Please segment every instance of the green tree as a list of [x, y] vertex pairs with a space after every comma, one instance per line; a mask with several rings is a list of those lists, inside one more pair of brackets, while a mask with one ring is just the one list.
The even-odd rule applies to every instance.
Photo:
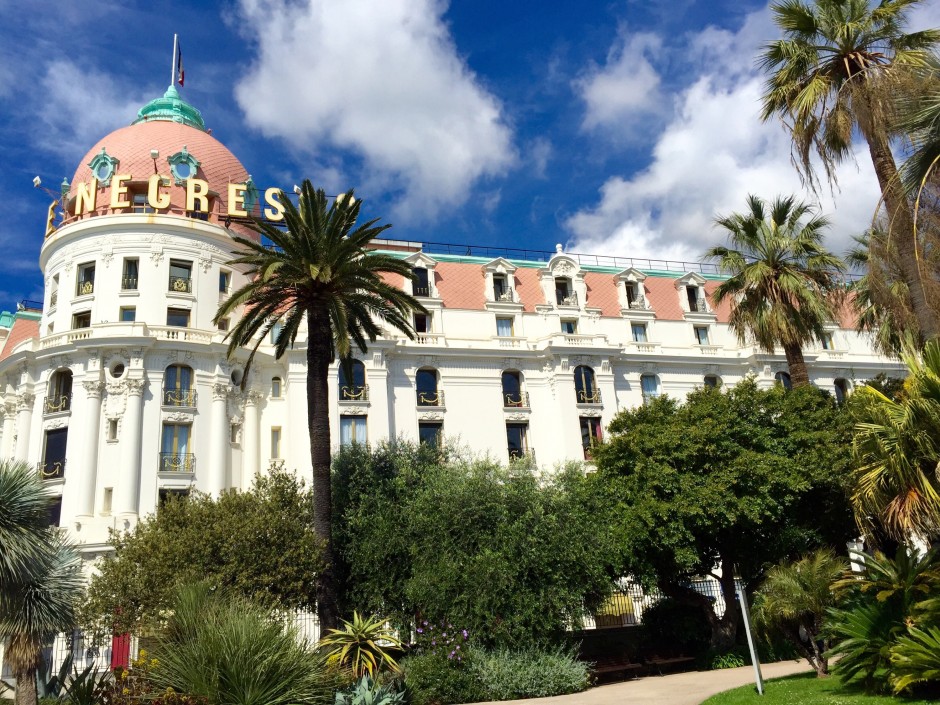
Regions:
[[705, 256], [716, 260], [721, 271], [730, 275], [714, 292], [713, 297], [717, 305], [726, 300], [731, 302], [730, 326], [742, 343], [751, 336], [762, 349], [772, 353], [777, 345], [783, 346], [794, 387], [808, 385], [809, 378], [801, 346], [823, 336], [825, 323], [835, 318], [835, 293], [843, 263], [822, 246], [822, 237], [830, 221], [822, 215], [812, 215], [812, 208], [804, 203], [797, 203], [793, 197], [778, 197], [770, 204], [751, 194], [748, 198], [748, 211], [718, 218], [716, 223], [728, 231], [729, 247], [717, 246], [710, 249]]
[[72, 628], [75, 623], [75, 606], [83, 586], [80, 560], [77, 553], [58, 530], [48, 526], [48, 515], [51, 499], [35, 471], [24, 464], [1, 462], [0, 467], [0, 591], [0, 641], [6, 641], [5, 657], [17, 682], [16, 705], [37, 705], [36, 675], [41, 659], [41, 648], [50, 636]]
[[770, 634], [779, 634], [791, 642], [803, 655], [820, 676], [828, 675], [828, 638], [822, 635], [824, 621], [827, 611], [836, 604], [831, 584], [849, 569], [848, 562], [828, 549], [819, 549], [795, 561], [783, 562], [771, 568], [756, 593], [754, 603], [754, 621]]
[[852, 406], [857, 420], [853, 446], [855, 459], [853, 504], [860, 527], [868, 534], [879, 525], [895, 540], [908, 541], [915, 537], [934, 539], [940, 531], [940, 482], [937, 474], [940, 467], [940, 342], [932, 341], [925, 346], [922, 356], [911, 354], [905, 357], [909, 372], [902, 397], [891, 399], [873, 386], [865, 386], [858, 389]]
[[[796, 557], [819, 546], [840, 544], [853, 535], [854, 527], [843, 484], [849, 460], [850, 423], [847, 414], [826, 394], [810, 386], [786, 392], [779, 386], [762, 391], [751, 378], [727, 389], [704, 388], [690, 393], [684, 405], [664, 395], [641, 407], [620, 412], [610, 424], [608, 441], [596, 449], [597, 471], [591, 480], [601, 484], [617, 516], [618, 535], [622, 538], [626, 572], [661, 589], [668, 597], [698, 605], [705, 611], [712, 629], [712, 647], [724, 651], [733, 644], [739, 617], [733, 579], [736, 572], [749, 590], [756, 586], [766, 569], [783, 559]], [[727, 610], [719, 618], [709, 600], [687, 586], [694, 577], [712, 574], [719, 581]]]
[[927, 301], [931, 273], [923, 271], [913, 229], [913, 210], [900, 180], [890, 144], [898, 90], [913, 71], [926, 67], [940, 39], [940, 31], [905, 32], [908, 14], [922, 0], [882, 0], [874, 5], [868, 0], [780, 0], [772, 5], [775, 21], [785, 37], [767, 44], [760, 58], [761, 67], [769, 74], [763, 97], [763, 120], [779, 116], [793, 137], [795, 165], [813, 183], [813, 152], [818, 156], [831, 183], [834, 179], [834, 167], [850, 155], [853, 133], [857, 129], [867, 143], [887, 211], [890, 232], [897, 233], [897, 254], [908, 283], [913, 310], [925, 338], [935, 337], [940, 331], [936, 314]]
[[216, 322], [240, 311], [241, 317], [228, 335], [230, 356], [240, 346], [250, 346], [253, 354], [279, 320], [284, 323], [275, 343], [275, 357], [280, 359], [295, 342], [306, 323], [307, 417], [313, 479], [314, 529], [325, 545], [325, 567], [318, 586], [317, 609], [322, 629], [337, 628], [339, 620], [333, 558], [330, 464], [331, 460], [328, 391], [329, 364], [337, 357], [349, 359], [353, 341], [362, 352], [382, 333], [382, 320], [409, 337], [413, 337], [412, 311], [426, 311], [416, 299], [384, 280], [383, 275], [413, 276], [409, 265], [400, 259], [368, 249], [371, 242], [391, 225], [376, 225], [377, 218], [356, 226], [361, 206], [351, 191], [336, 198], [330, 205], [323, 190], [315, 190], [309, 180], [304, 180], [297, 208], [282, 191], [278, 198], [284, 209], [285, 232], [269, 222], [255, 221], [250, 226], [273, 244], [268, 244], [241, 237], [233, 237], [244, 249], [237, 252], [232, 264], [246, 266], [253, 281], [236, 291], [218, 308]]
[[269, 607], [305, 608], [314, 606], [317, 578], [322, 566], [322, 543], [312, 529], [313, 509], [311, 493], [291, 474], [281, 471], [257, 477], [255, 487], [248, 492], [226, 491], [217, 499], [201, 494], [182, 499], [171, 498], [157, 513], [142, 520], [132, 532], [112, 534], [111, 543], [115, 551], [101, 561], [98, 572], [91, 580], [81, 620], [91, 629], [108, 634], [113, 630], [150, 633], [163, 623], [180, 585], [203, 581], [214, 587], [225, 588]]
[[418, 616], [433, 622], [445, 619], [458, 629], [467, 629], [476, 644], [520, 647], [553, 640], [563, 634], [568, 624], [580, 622], [584, 611], [598, 608], [610, 593], [619, 563], [616, 540], [603, 497], [594, 493], [579, 467], [574, 467], [540, 478], [531, 466], [519, 462], [503, 468], [490, 460], [467, 459], [446, 451], [443, 458], [402, 441], [373, 448], [344, 449], [336, 459], [338, 524], [347, 527], [337, 534], [339, 550], [349, 570], [346, 601], [361, 612], [387, 614], [404, 627]]

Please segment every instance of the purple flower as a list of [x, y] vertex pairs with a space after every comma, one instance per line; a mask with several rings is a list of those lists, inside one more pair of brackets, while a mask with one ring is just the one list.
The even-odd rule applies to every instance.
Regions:
[[436, 646], [436, 640], [432, 640], [431, 644], [432, 646]]
[[423, 633], [423, 629], [421, 628], [417, 628], [417, 630], [416, 630], [418, 634], [422, 634]]
[[468, 633], [466, 629], [462, 630], [462, 634], [465, 640], [466, 639], [468, 638]]
[[428, 626], [428, 622], [426, 620], [424, 621], [423, 622], [423, 626]]

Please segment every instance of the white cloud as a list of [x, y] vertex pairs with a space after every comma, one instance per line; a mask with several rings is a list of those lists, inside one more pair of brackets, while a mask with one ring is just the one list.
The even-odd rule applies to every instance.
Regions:
[[395, 215], [410, 220], [434, 217], [441, 209], [463, 203], [478, 178], [504, 173], [515, 161], [511, 132], [504, 121], [499, 102], [483, 87], [459, 56], [443, 19], [444, 3], [436, 0], [362, 0], [289, 2], [285, 0], [241, 0], [242, 28], [257, 44], [259, 50], [246, 76], [236, 87], [236, 96], [249, 124], [269, 136], [281, 137], [303, 154], [314, 154], [325, 146], [350, 150], [363, 160], [361, 192], [382, 188], [401, 192]]
[[[675, 112], [655, 141], [651, 161], [646, 168], [630, 176], [610, 176], [601, 187], [598, 202], [568, 217], [565, 224], [572, 236], [570, 250], [632, 257], [698, 261], [705, 249], [724, 240], [724, 233], [713, 226], [715, 215], [744, 210], [749, 192], [765, 198], [793, 193], [810, 202], [818, 199], [805, 191], [790, 161], [790, 139], [778, 122], [762, 123], [759, 116], [763, 79], [753, 65], [761, 42], [768, 37], [767, 12], [752, 14], [737, 34], [711, 28], [687, 39], [691, 66], [701, 67], [693, 76], [693, 83], [679, 94]], [[833, 219], [827, 245], [839, 254], [850, 246], [851, 236], [862, 232], [870, 222], [879, 197], [877, 182], [865, 149], [856, 162], [845, 163], [838, 171], [839, 188], [833, 197], [828, 191], [820, 194], [820, 207]]]
[[661, 78], [649, 59], [662, 49], [661, 39], [652, 33], [627, 34], [623, 29], [609, 52], [604, 66], [591, 66], [575, 83], [575, 87], [585, 104], [585, 113], [582, 126], [588, 130], [603, 128], [612, 136], [629, 138], [635, 136], [652, 115], [662, 110], [663, 95], [660, 89]]

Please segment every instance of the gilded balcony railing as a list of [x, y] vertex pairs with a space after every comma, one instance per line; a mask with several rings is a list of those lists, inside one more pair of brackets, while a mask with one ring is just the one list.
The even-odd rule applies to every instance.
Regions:
[[160, 452], [160, 472], [180, 472], [193, 473], [195, 470], [195, 455], [191, 453], [172, 453]]
[[168, 290], [171, 292], [180, 293], [192, 293], [192, 279], [187, 277], [171, 276], [169, 278]]
[[417, 406], [438, 407], [444, 407], [444, 394], [442, 390], [437, 390], [436, 392], [422, 391], [418, 390], [416, 393], [417, 401]]
[[94, 280], [81, 280], [77, 283], [76, 296], [89, 295], [94, 293]]
[[602, 402], [601, 392], [599, 389], [589, 390], [585, 390], [577, 390], [577, 403], [586, 404], [601, 404]]
[[65, 411], [70, 409], [70, 394], [55, 394], [46, 397], [44, 407], [44, 413], [53, 413]]
[[527, 392], [521, 391], [517, 393], [503, 392], [504, 408], [529, 408], [529, 398]]
[[43, 462], [37, 463], [37, 469], [42, 479], [60, 479], [64, 477], [65, 466], [66, 462], [65, 459], [57, 461]]
[[163, 393], [163, 405], [168, 406], [193, 407], [196, 405], [197, 394], [195, 390], [191, 389], [182, 389], [164, 388]]
[[339, 394], [340, 401], [369, 401], [369, 390], [368, 385], [359, 386], [353, 385], [345, 385], [340, 387]]

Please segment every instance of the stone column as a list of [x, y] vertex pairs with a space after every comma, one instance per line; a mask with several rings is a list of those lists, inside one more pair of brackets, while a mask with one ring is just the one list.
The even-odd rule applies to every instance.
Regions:
[[212, 388], [213, 396], [210, 417], [210, 438], [209, 469], [207, 475], [209, 493], [216, 498], [227, 486], [226, 480], [228, 467], [228, 449], [229, 426], [227, 412], [227, 401], [229, 385], [222, 383], [215, 383]]
[[83, 425], [78, 425], [82, 430], [85, 444], [77, 472], [79, 485], [77, 515], [81, 517], [88, 517], [93, 516], [95, 499], [101, 411], [104, 386], [103, 382], [96, 380], [82, 382], [87, 401], [82, 413], [87, 417]]
[[247, 490], [253, 486], [254, 478], [259, 471], [259, 455], [260, 451], [259, 444], [259, 405], [264, 396], [257, 390], [249, 390], [246, 395], [243, 428], [242, 479], [241, 490]]
[[3, 405], [2, 409], [4, 414], [3, 420], [2, 451], [2, 456], [4, 459], [13, 457], [15, 448], [14, 441], [16, 434], [16, 404], [12, 401], [6, 401]]
[[126, 405], [122, 425], [122, 437], [120, 443], [120, 480], [117, 487], [115, 504], [117, 515], [129, 518], [138, 514], [140, 489], [141, 463], [141, 428], [142, 396], [147, 381], [141, 379], [127, 379], [124, 383], [127, 396]]
[[17, 437], [14, 455], [16, 460], [25, 461], [29, 461], [29, 446], [31, 423], [35, 398], [35, 395], [27, 393], [20, 395], [17, 400]]

